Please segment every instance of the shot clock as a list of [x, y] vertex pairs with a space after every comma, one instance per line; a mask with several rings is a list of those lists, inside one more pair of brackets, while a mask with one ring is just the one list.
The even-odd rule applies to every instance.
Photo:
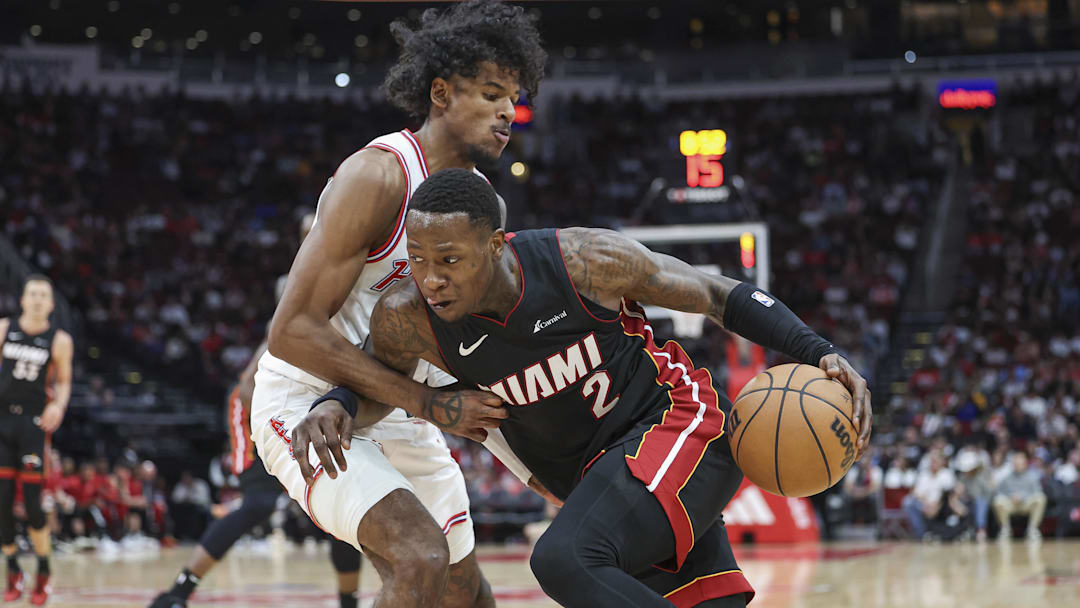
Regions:
[[722, 129], [711, 129], [698, 131], [686, 130], [679, 134], [679, 151], [685, 157], [686, 169], [686, 186], [692, 188], [716, 188], [724, 185], [724, 173], [723, 158], [727, 151], [728, 136], [726, 131]]

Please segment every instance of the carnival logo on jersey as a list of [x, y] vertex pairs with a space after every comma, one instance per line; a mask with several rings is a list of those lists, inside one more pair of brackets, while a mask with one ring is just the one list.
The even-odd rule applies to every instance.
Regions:
[[411, 269], [407, 260], [403, 259], [393, 260], [393, 270], [371, 286], [372, 291], [381, 292], [388, 288], [398, 281], [411, 275]]
[[750, 296], [761, 304], [766, 307], [771, 307], [775, 302], [775, 300], [767, 295], [760, 291], [754, 291]]
[[568, 316], [565, 310], [546, 320], [537, 320], [534, 327], [534, 334], [551, 325], [552, 325]]

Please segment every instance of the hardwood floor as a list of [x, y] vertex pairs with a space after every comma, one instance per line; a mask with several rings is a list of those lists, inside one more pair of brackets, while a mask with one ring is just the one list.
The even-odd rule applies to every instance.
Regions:
[[[740, 565], [758, 592], [752, 608], [927, 608], [952, 607], [1021, 608], [1080, 606], [1080, 542], [1049, 540], [1035, 546], [1026, 543], [929, 545], [908, 543], [770, 546], [737, 549]], [[239, 545], [203, 583], [189, 606], [249, 608], [333, 608], [338, 603], [326, 547], [297, 547], [276, 541]], [[49, 606], [74, 608], [144, 608], [159, 590], [170, 585], [190, 551], [188, 546], [152, 553], [121, 553], [110, 558], [94, 553], [58, 555], [53, 564], [55, 594]], [[523, 547], [486, 547], [479, 550], [482, 568], [494, 587], [499, 606], [509, 608], [547, 608], [556, 606], [542, 594], [528, 568], [528, 550]], [[362, 578], [363, 606], [369, 606], [379, 581], [373, 569], [366, 567]], [[31, 573], [35, 566], [30, 558], [23, 558], [24, 567]]]

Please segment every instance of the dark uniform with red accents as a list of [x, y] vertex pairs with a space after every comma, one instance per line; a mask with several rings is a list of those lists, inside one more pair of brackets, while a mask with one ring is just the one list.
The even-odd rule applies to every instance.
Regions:
[[239, 387], [230, 392], [227, 402], [227, 425], [229, 441], [229, 471], [236, 475], [242, 492], [257, 491], [266, 491], [280, 494], [283, 490], [279, 482], [268, 473], [255, 451], [250, 429], [250, 413], [244, 407], [239, 395]]
[[0, 364], [0, 478], [11, 478], [17, 475], [25, 482], [42, 484], [46, 459], [47, 434], [37, 425], [47, 403], [46, 379], [50, 370], [52, 344], [57, 330], [54, 326], [39, 334], [29, 334], [22, 330], [16, 319], [12, 319], [3, 343]]
[[[624, 546], [617, 551], [618, 566], [662, 595], [678, 592], [678, 606], [696, 606], [711, 598], [741, 594], [752, 597], [752, 590], [735, 564], [719, 515], [743, 478], [734, 463], [724, 433], [724, 420], [732, 405], [714, 389], [709, 371], [695, 368], [683, 349], [672, 340], [658, 347], [642, 308], [627, 300], [617, 313], [581, 297], [572, 283], [562, 256], [556, 230], [536, 230], [507, 235], [507, 250], [516, 256], [521, 270], [522, 294], [504, 321], [474, 314], [456, 323], [443, 322], [429, 307], [427, 313], [444, 359], [458, 380], [498, 394], [508, 405], [511, 415], [499, 426], [511, 448], [542, 484], [567, 503], [546, 536], [560, 535], [560, 519], [605, 517], [600, 506], [653, 495], [646, 503], [647, 521], [636, 529], [638, 544], [665, 548], [666, 554], [654, 555], [634, 547], [632, 539], [603, 539], [599, 542]], [[545, 590], [558, 601], [563, 601], [545, 585]], [[667, 538], [667, 543], [647, 539]]]

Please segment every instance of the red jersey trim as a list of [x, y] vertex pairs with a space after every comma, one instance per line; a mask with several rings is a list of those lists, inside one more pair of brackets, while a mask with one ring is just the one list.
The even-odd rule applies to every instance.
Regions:
[[746, 579], [741, 570], [731, 570], [695, 578], [694, 580], [664, 595], [664, 597], [674, 604], [676, 608], [691, 608], [711, 599], [726, 597], [740, 593], [746, 594], [746, 601], [748, 605], [755, 595], [755, 591]]
[[319, 464], [315, 470], [312, 483], [306, 487], [305, 491], [304, 500], [307, 513], [313, 524], [320, 530], [328, 534], [331, 534], [323, 528], [314, 515], [311, 508], [311, 493], [315, 483], [316, 483], [324, 471], [323, 465]]
[[232, 472], [237, 475], [241, 474], [252, 465], [254, 460], [251, 456], [251, 444], [249, 437], [248, 425], [244, 415], [244, 410], [237, 387], [230, 393], [228, 402], [229, 416], [229, 426], [230, 444], [232, 459]]
[[458, 524], [465, 523], [468, 519], [468, 512], [461, 512], [454, 515], [449, 518], [442, 528], [444, 536], [448, 534], [451, 529]]
[[410, 129], [406, 128], [401, 132], [410, 143], [417, 153], [421, 163], [422, 172], [425, 179], [429, 177], [429, 171], [424, 151], [418, 139]]
[[406, 163], [401, 152], [390, 146], [381, 143], [369, 145], [363, 149], [374, 148], [393, 153], [398, 161], [406, 181], [406, 190], [402, 200], [395, 224], [394, 230], [389, 238], [384, 244], [370, 252], [367, 258], [368, 263], [381, 261], [391, 253], [399, 241], [404, 232], [404, 222], [407, 205], [412, 191], [410, 178]]
[[613, 319], [604, 319], [596, 316], [586, 305], [573, 281], [573, 279], [566, 264], [565, 258], [561, 254], [561, 241], [560, 236], [561, 230], [556, 229], [556, 239], [560, 255], [560, 260], [562, 261], [567, 278], [573, 292], [581, 307], [590, 317], [599, 322], [606, 323], [612, 323], [620, 321], [620, 317], [618, 312], [612, 310], [612, 314], [617, 315]]
[[652, 360], [657, 370], [656, 384], [672, 386], [668, 393], [671, 405], [660, 421], [644, 433], [635, 454], [626, 456], [627, 465], [631, 472], [656, 498], [668, 517], [676, 540], [675, 571], [681, 568], [694, 543], [693, 524], [679, 494], [692, 477], [710, 444], [724, 434], [725, 415], [719, 406], [720, 401], [707, 368], [696, 369], [680, 344], [669, 340], [659, 349], [654, 342], [652, 329], [640, 307], [624, 300], [622, 318], [624, 333], [643, 338], [643, 348]]

